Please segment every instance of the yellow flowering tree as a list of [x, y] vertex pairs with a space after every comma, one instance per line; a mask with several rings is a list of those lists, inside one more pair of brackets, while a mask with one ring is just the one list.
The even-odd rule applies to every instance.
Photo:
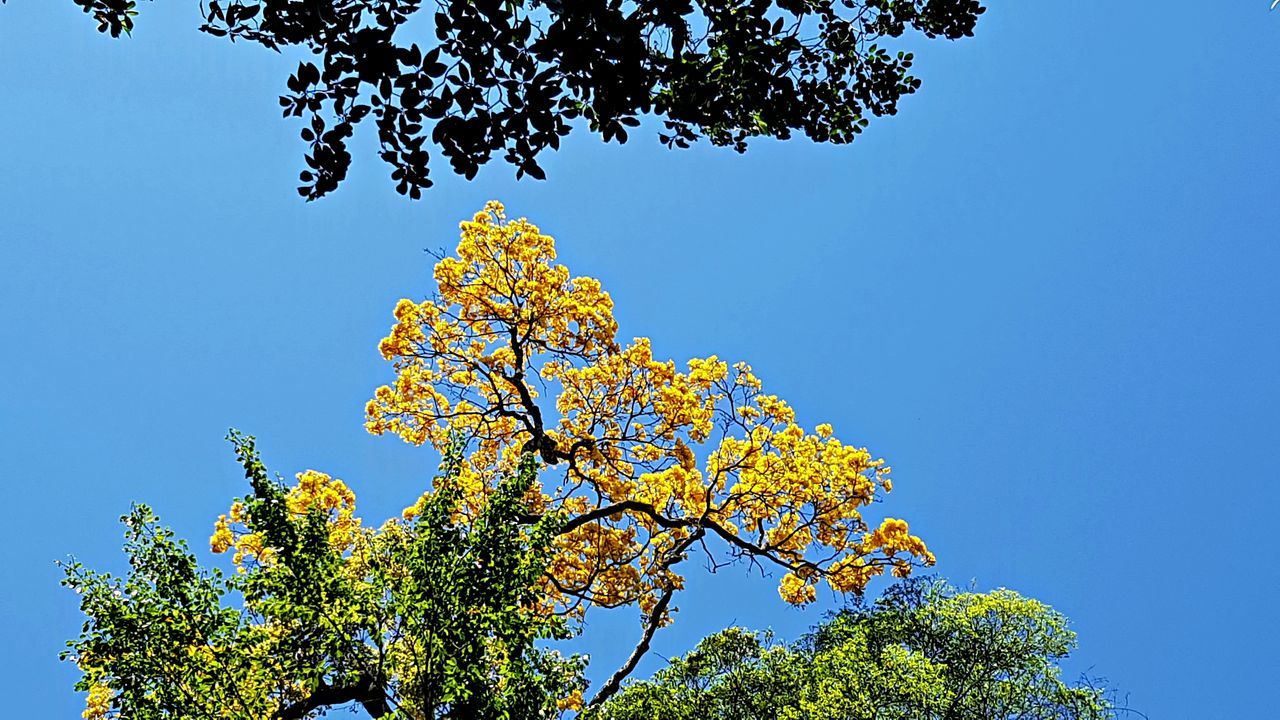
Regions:
[[[761, 381], [746, 363], [729, 364], [714, 356], [690, 359], [683, 367], [657, 358], [647, 337], [620, 344], [611, 299], [597, 279], [573, 274], [556, 260], [554, 240], [525, 219], [508, 220], [500, 203], [492, 202], [462, 226], [455, 256], [441, 257], [435, 267], [436, 292], [421, 302], [401, 299], [395, 309], [395, 323], [379, 350], [395, 365], [395, 383], [379, 388], [366, 409], [368, 431], [395, 434], [415, 445], [429, 444], [442, 451], [459, 437], [469, 447], [461, 470], [451, 478], [464, 498], [460, 512], [478, 512], [500, 478], [531, 453], [540, 461], [539, 482], [531, 489], [529, 522], [549, 512], [565, 518], [545, 580], [549, 606], [571, 615], [596, 607], [640, 606], [646, 626], [635, 653], [600, 692], [611, 692], [639, 661], [656, 629], [668, 622], [671, 598], [684, 584], [678, 565], [697, 551], [718, 564], [739, 560], [776, 566], [783, 572], [778, 590], [785, 601], [799, 606], [815, 600], [815, 584], [824, 581], [838, 592], [861, 592], [871, 578], [887, 570], [905, 577], [915, 564], [933, 564], [934, 556], [901, 519], [888, 518], [872, 527], [862, 512], [892, 487], [887, 465], [865, 448], [839, 441], [828, 423], [805, 430], [786, 401], [765, 392]], [[714, 554], [707, 541], [719, 541], [728, 554]], [[418, 513], [421, 502], [404, 510], [407, 519]]]

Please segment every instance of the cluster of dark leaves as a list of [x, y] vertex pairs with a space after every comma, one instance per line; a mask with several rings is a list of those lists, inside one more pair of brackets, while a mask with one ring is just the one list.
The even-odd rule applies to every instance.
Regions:
[[[73, 0], [86, 14], [90, 14], [98, 24], [98, 31], [109, 34], [113, 38], [118, 37], [122, 34], [130, 34], [134, 26], [134, 18], [137, 14], [137, 0]], [[0, 4], [6, 4], [8, 0], [0, 0]]]
[[[355, 126], [370, 117], [377, 128], [381, 158], [391, 166], [397, 191], [417, 199], [430, 184], [428, 141], [436, 146], [456, 172], [470, 179], [497, 154], [516, 167], [517, 176], [545, 177], [537, 158], [545, 148], [555, 150], [578, 118], [606, 141], [623, 141], [648, 113], [663, 120], [660, 139], [670, 147], [686, 147], [700, 137], [743, 152], [750, 137], [790, 138], [797, 130], [816, 142], [849, 143], [867, 126], [869, 116], [894, 115], [900, 98], [916, 91], [920, 81], [911, 75], [912, 54], [887, 50], [882, 43], [913, 30], [933, 39], [969, 37], [984, 8], [978, 0], [651, 0], [435, 0], [433, 40], [406, 41], [399, 31], [425, 8], [422, 0], [211, 0], [203, 5], [205, 33], [277, 49], [298, 45], [317, 57], [315, 62], [301, 62], [280, 101], [285, 115], [308, 118], [301, 137], [309, 145], [299, 193], [311, 200], [334, 190], [346, 176], [352, 159], [347, 144]], [[112, 36], [132, 29], [135, 3], [131, 0], [75, 0]]]

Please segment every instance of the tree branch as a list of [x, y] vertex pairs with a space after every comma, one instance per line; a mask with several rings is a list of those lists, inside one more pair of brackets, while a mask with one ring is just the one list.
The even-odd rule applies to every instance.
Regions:
[[587, 705], [587, 712], [593, 711], [620, 689], [623, 681], [632, 672], [650, 648], [652, 638], [656, 632], [674, 594], [674, 589], [666, 589], [650, 614], [641, 639], [626, 661], [608, 680], [591, 699]]
[[277, 710], [273, 720], [301, 720], [314, 710], [323, 707], [328, 707], [353, 702], [359, 702], [370, 716], [376, 719], [390, 714], [390, 707], [384, 690], [370, 675], [361, 675], [355, 684], [346, 686], [331, 686], [322, 682], [317, 690], [306, 698]]
[[669, 518], [660, 514], [652, 504], [634, 500], [628, 500], [601, 507], [570, 519], [561, 528], [561, 533], [567, 533], [589, 523], [605, 518], [612, 515], [629, 511], [640, 511], [662, 526], [670, 529], [700, 525], [703, 521], [692, 519], [683, 519]]
[[[779, 557], [769, 549], [738, 537], [716, 522], [705, 517], [685, 519], [670, 518], [659, 513], [652, 504], [634, 500], [627, 500], [598, 508], [570, 519], [561, 528], [561, 533], [567, 533], [582, 526], [617, 513], [633, 511], [642, 513], [659, 525], [669, 529], [693, 527], [710, 530], [729, 544], [754, 557], [762, 557], [789, 570], [806, 568], [822, 574], [823, 570], [819, 565], [803, 558], [793, 561]], [[526, 516], [526, 520], [536, 521], [539, 516]]]
[[[612, 696], [621, 688], [621, 684], [634, 670], [642, 658], [650, 650], [652, 638], [661, 624], [676, 589], [669, 587], [663, 593], [648, 616], [644, 631], [640, 640], [625, 663], [606, 681], [588, 703], [584, 712], [584, 716], [592, 712]], [[684, 559], [684, 552], [694, 543], [700, 540], [705, 534], [705, 528], [700, 527], [683, 540], [669, 559], [662, 564], [664, 571]]]

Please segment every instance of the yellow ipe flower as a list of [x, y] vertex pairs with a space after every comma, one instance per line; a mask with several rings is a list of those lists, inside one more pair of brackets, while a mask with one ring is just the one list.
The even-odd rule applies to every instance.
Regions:
[[86, 707], [82, 714], [83, 720], [103, 720], [107, 717], [110, 710], [113, 693], [109, 687], [100, 683], [96, 683], [90, 687], [86, 701]]
[[816, 591], [813, 585], [793, 573], [788, 573], [782, 577], [779, 588], [779, 594], [784, 601], [796, 605], [805, 605], [812, 602], [816, 599]]
[[220, 554], [225, 552], [231, 548], [234, 543], [235, 539], [230, 529], [227, 515], [220, 515], [218, 519], [215, 523], [215, 530], [210, 539], [210, 547], [212, 552]]

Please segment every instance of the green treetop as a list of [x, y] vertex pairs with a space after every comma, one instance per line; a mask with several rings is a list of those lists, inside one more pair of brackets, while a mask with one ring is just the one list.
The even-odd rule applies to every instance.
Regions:
[[[527, 512], [525, 496], [535, 477], [532, 461], [498, 485], [480, 517], [464, 521], [457, 513], [458, 494], [445, 489], [432, 495], [412, 522], [392, 522], [376, 533], [356, 532], [346, 550], [334, 543], [337, 512], [270, 479], [249, 437], [233, 436], [254, 493], [239, 503], [240, 521], [265, 550], [240, 562], [242, 573], [229, 577], [200, 569], [191, 553], [141, 505], [124, 518], [130, 571], [123, 580], [68, 564], [65, 583], [79, 594], [87, 622], [64, 654], [84, 671], [78, 689], [88, 692], [87, 720], [213, 720], [293, 720], [317, 716], [339, 706], [361, 707], [370, 717], [403, 720], [535, 720], [559, 716], [562, 705], [582, 695], [581, 660], [536, 647], [537, 640], [567, 636], [565, 621], [539, 608], [539, 584], [557, 519], [550, 515], [531, 528], [514, 520]], [[456, 472], [459, 456], [446, 459], [446, 473]]]
[[1062, 681], [1058, 664], [1076, 645], [1065, 618], [1047, 605], [1005, 589], [983, 594], [958, 591], [940, 580], [918, 580], [897, 585], [872, 604], [860, 604], [839, 613], [800, 642], [788, 645], [774, 643], [769, 635], [733, 627], [704, 639], [690, 654], [675, 659], [649, 681], [632, 683], [605, 705], [597, 720], [1101, 720], [1114, 717], [1116, 710], [1101, 689]]

